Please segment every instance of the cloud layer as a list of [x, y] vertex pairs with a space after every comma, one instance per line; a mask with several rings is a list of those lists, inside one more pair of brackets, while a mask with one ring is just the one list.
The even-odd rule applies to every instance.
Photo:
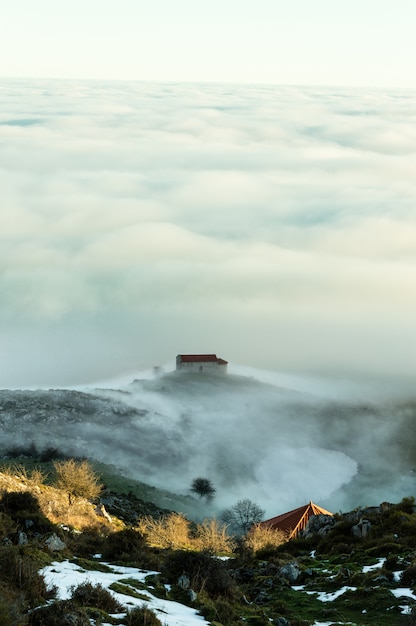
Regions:
[[43, 81], [2, 81], [0, 96], [0, 176], [3, 220], [0, 235], [0, 333], [2, 386], [61, 385], [85, 382], [172, 360], [177, 352], [217, 352], [231, 361], [273, 369], [344, 375], [407, 376], [416, 366], [414, 323], [416, 311], [416, 151], [416, 101], [414, 92], [214, 85]]

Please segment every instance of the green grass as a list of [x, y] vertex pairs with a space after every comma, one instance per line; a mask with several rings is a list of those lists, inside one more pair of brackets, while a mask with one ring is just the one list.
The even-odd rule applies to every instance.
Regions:
[[85, 571], [98, 571], [108, 573], [112, 573], [113, 569], [107, 565], [98, 561], [94, 560], [95, 561], [79, 557], [75, 557], [77, 558], [70, 559], [70, 562], [76, 565], [81, 569]]
[[128, 596], [148, 602], [150, 599], [148, 595], [141, 593], [137, 591], [131, 586], [118, 581], [111, 584], [109, 587], [112, 591]]

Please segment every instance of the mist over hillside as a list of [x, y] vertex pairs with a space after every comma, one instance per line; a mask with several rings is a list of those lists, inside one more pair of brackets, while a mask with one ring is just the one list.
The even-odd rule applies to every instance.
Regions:
[[262, 382], [251, 377], [232, 374], [224, 378], [172, 373], [149, 379], [138, 379], [117, 389], [105, 388], [83, 391], [71, 389], [55, 390], [0, 390], [1, 455], [11, 449], [33, 443], [38, 450], [55, 447], [69, 455], [83, 456], [116, 465], [128, 476], [181, 494], [188, 493], [191, 482], [197, 476], [209, 477], [218, 491], [214, 501], [207, 506], [207, 514], [211, 514], [247, 496], [260, 504], [270, 516], [298, 506], [311, 499], [332, 510], [348, 510], [357, 506], [377, 504], [386, 500], [394, 502], [415, 492], [416, 447], [412, 435], [416, 411], [416, 400], [376, 398], [369, 391], [367, 398], [349, 400], [321, 390], [319, 395]]

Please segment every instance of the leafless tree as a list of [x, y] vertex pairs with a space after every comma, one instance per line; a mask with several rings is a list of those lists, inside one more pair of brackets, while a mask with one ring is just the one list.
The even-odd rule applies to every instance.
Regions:
[[230, 528], [236, 532], [243, 534], [247, 533], [253, 525], [261, 521], [264, 516], [265, 512], [259, 505], [249, 499], [240, 500], [230, 508], [224, 510], [221, 515], [221, 519], [230, 526]]

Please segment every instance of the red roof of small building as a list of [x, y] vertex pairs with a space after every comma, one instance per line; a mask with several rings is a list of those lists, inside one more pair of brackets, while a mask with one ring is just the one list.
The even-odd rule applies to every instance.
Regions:
[[310, 517], [314, 515], [333, 515], [332, 513], [318, 506], [311, 501], [308, 504], [280, 515], [261, 522], [259, 525], [260, 526], [282, 531], [287, 534], [290, 538], [295, 537], [299, 532], [305, 528]]
[[218, 357], [214, 354], [192, 354], [190, 355], [178, 355], [182, 362], [216, 362], [219, 364], [227, 364], [228, 362]]

